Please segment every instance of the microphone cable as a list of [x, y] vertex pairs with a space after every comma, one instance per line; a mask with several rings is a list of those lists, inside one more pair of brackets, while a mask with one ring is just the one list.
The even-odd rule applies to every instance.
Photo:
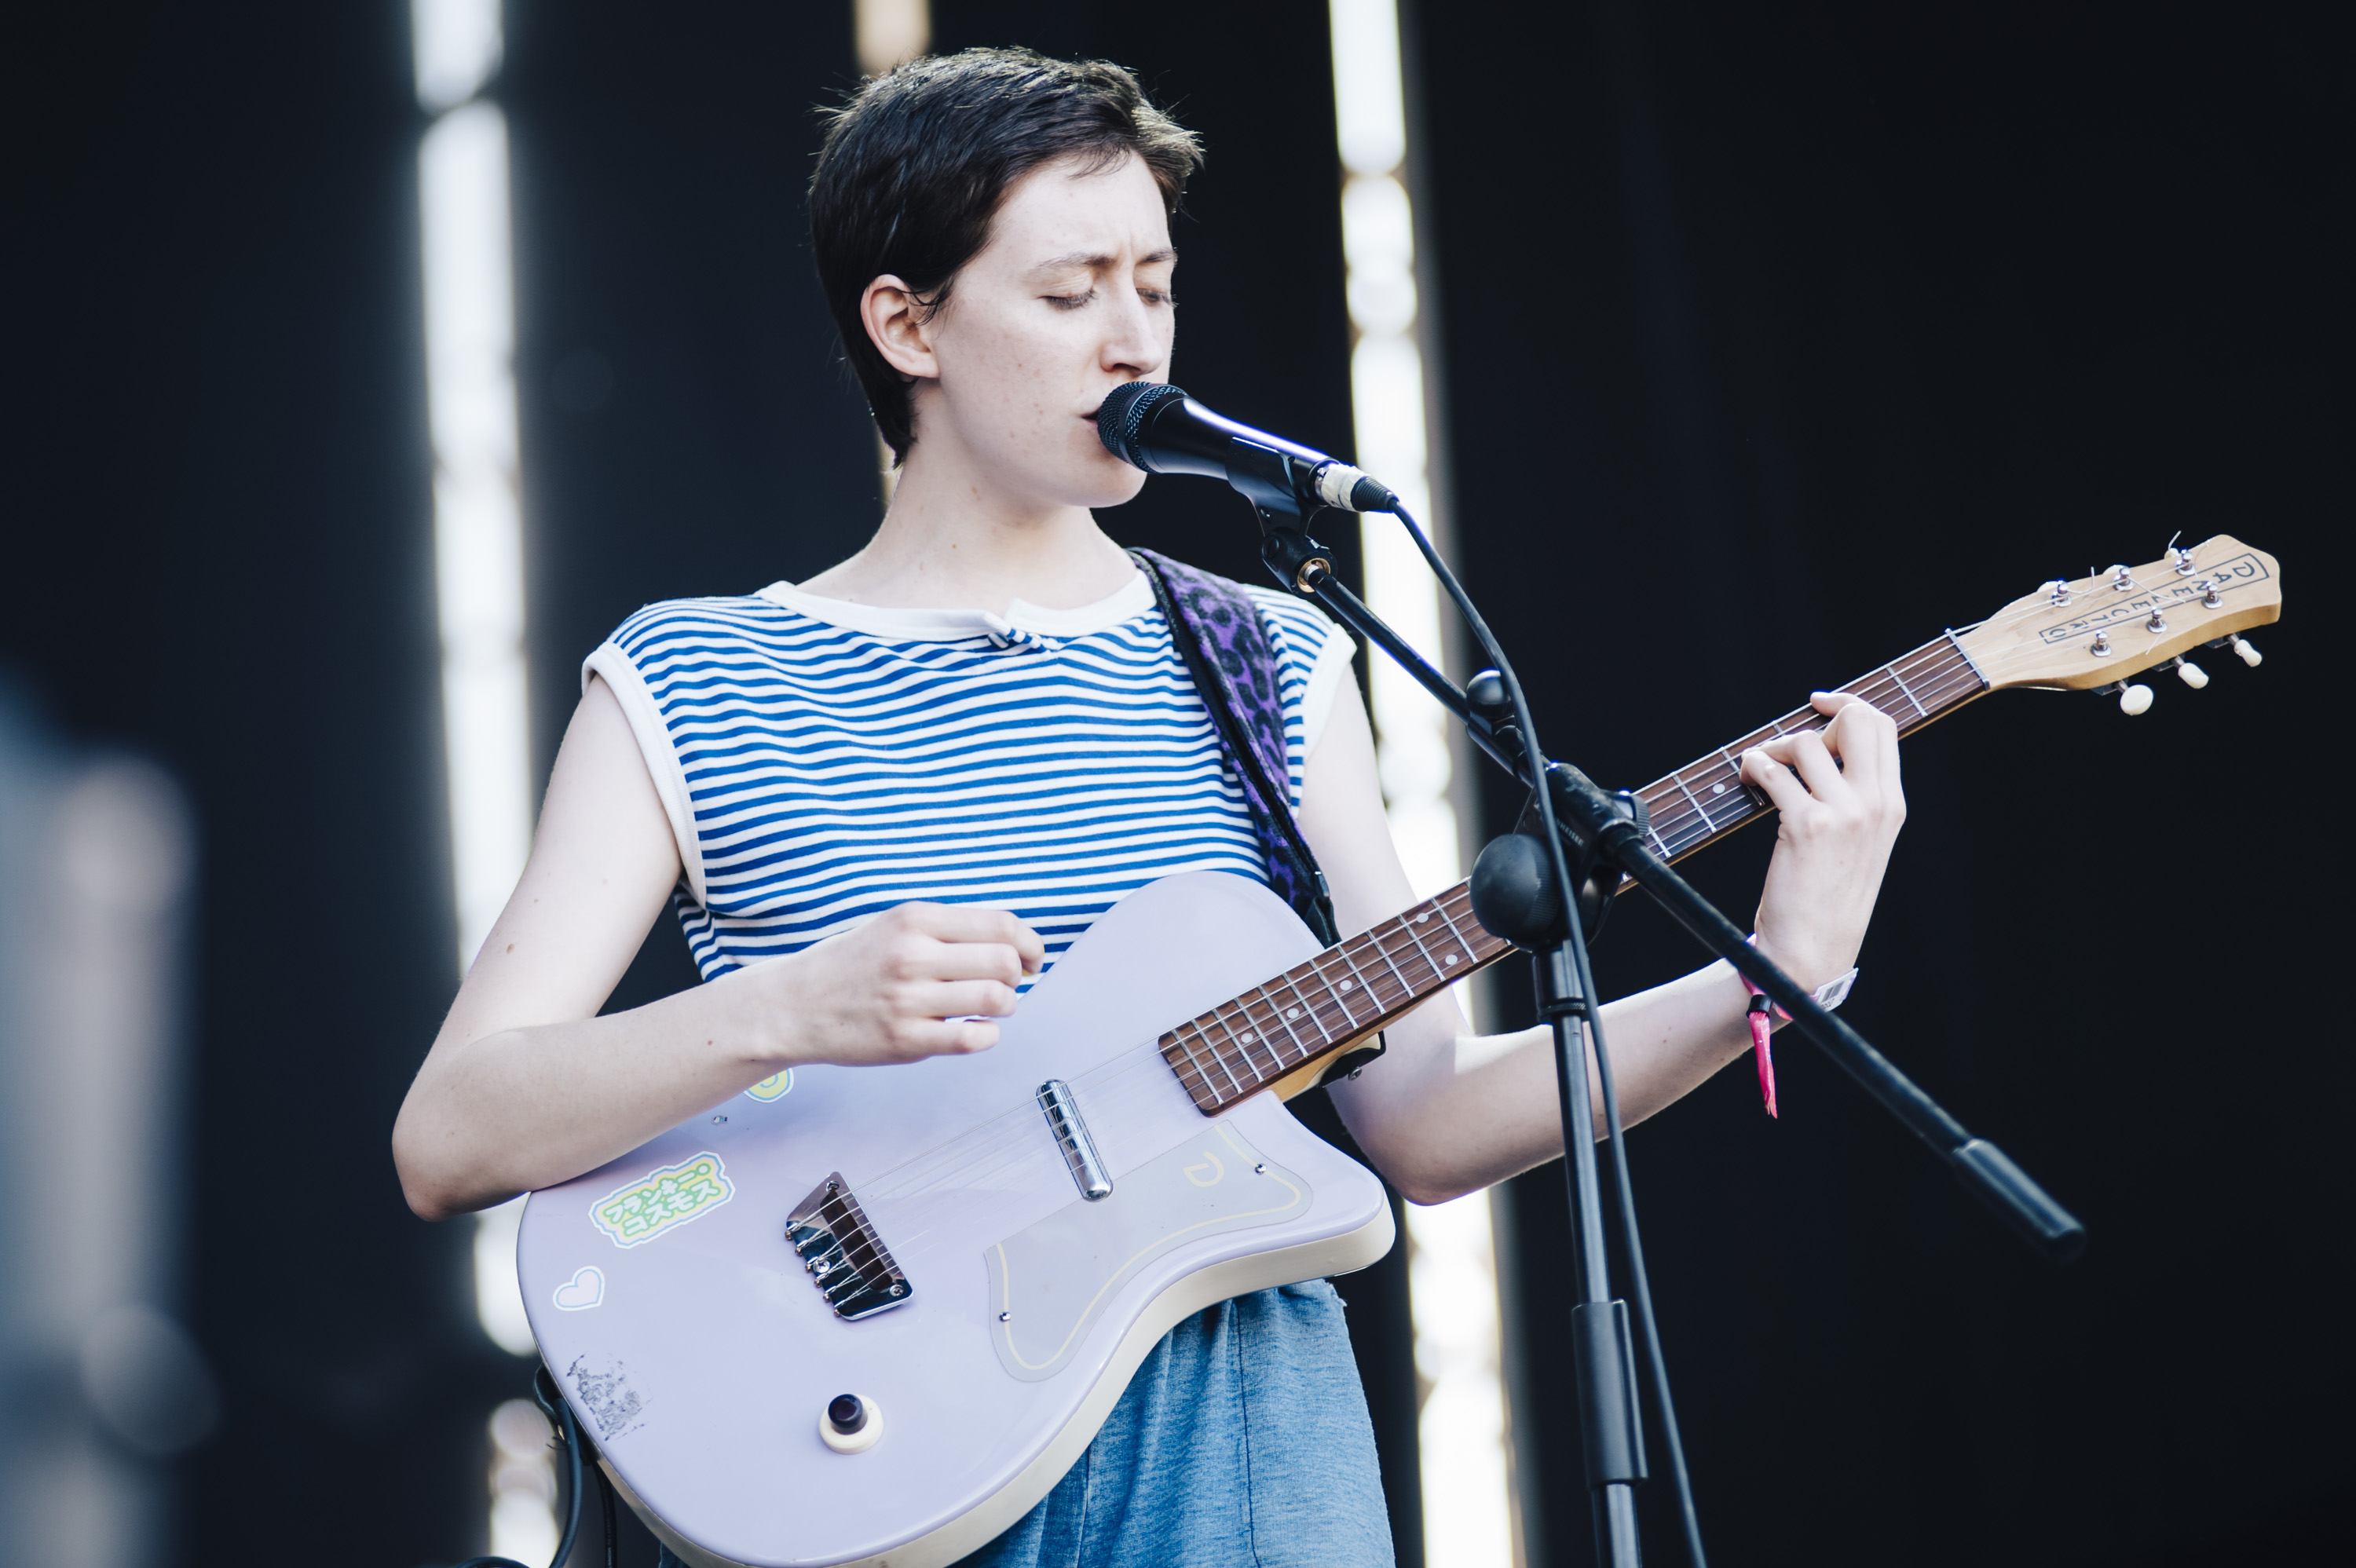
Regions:
[[[1586, 1002], [1585, 1032], [1595, 1052], [1623, 1243], [1676, 1490], [1691, 1568], [1707, 1568], [1689, 1475], [1675, 1412], [1636, 1217], [1614, 1081], [1601, 1021], [1601, 1008], [1584, 942], [1571, 944], [1579, 985]], [[1576, 908], [1577, 889], [1565, 858], [1549, 787], [1544, 775], [1545, 757], [1525, 695], [1509, 659], [1453, 572], [1408, 508], [1395, 499], [1387, 509], [1402, 524], [1501, 678], [1513, 707], [1543, 825], [1550, 861], [1567, 913]], [[1566, 1125], [1565, 1136], [1592, 1136], [1590, 1128], [1576, 1135]]]

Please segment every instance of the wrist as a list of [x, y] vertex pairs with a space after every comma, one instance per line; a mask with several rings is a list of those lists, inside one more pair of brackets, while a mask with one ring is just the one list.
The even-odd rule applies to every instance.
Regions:
[[[1830, 972], [1830, 960], [1818, 958], [1805, 969], [1773, 950], [1754, 933], [1749, 944], [1809, 992], [1817, 1003], [1828, 1010], [1837, 1009], [1847, 999], [1861, 971], [1853, 964]], [[1757, 987], [1737, 971], [1736, 981], [1748, 997], [1760, 997]], [[1775, 1028], [1789, 1020], [1790, 1015], [1779, 1005], [1772, 1007], [1771, 1015]]]
[[808, 1047], [808, 1022], [784, 1002], [780, 991], [791, 990], [793, 955], [776, 957], [720, 976], [698, 987], [708, 1008], [701, 1019], [707, 1049], [723, 1059], [731, 1068], [754, 1072], [758, 1076], [779, 1072], [814, 1060]]

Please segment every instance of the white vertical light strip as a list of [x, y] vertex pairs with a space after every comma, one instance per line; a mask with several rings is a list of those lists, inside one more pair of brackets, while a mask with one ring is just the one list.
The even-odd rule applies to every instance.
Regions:
[[[1419, 520], [1430, 523], [1424, 371], [1418, 338], [1412, 205], [1405, 181], [1407, 133], [1396, 0], [1330, 0], [1338, 140], [1345, 179], [1342, 200], [1348, 304], [1354, 330], [1352, 380], [1356, 463], [1394, 488]], [[1511, 1520], [1497, 1280], [1489, 1198], [1485, 1190], [1433, 1207], [1407, 1209], [1410, 1296], [1419, 1381], [1424, 1390], [1419, 1422], [1425, 1561], [1430, 1568], [1504, 1568], [1518, 1560]], [[1452, 768], [1445, 713], [1387, 658], [1371, 657], [1369, 683], [1380, 777], [1391, 830], [1418, 895], [1435, 894], [1462, 876], [1457, 818], [1448, 794]], [[1436, 656], [1442, 645], [1440, 590], [1402, 528], [1387, 516], [1368, 516], [1361, 528], [1366, 602], [1412, 644]]]
[[[412, 0], [416, 97], [434, 120], [419, 144], [421, 240], [429, 425], [434, 456], [434, 532], [457, 960], [463, 976], [510, 894], [529, 855], [532, 821], [517, 393], [514, 377], [515, 320], [508, 129], [499, 107], [481, 95], [503, 62], [500, 0]], [[552, 1554], [556, 1541], [553, 1477], [543, 1456], [547, 1426], [529, 1403], [512, 1401], [494, 1413], [489, 1536], [494, 1552], [531, 1562]], [[478, 1322], [492, 1340], [519, 1357], [533, 1352], [513, 1267], [520, 1200], [477, 1216], [473, 1256]]]
[[419, 147], [421, 230], [430, 427], [434, 456], [434, 534], [454, 880], [461, 972], [469, 965], [515, 882], [529, 850], [531, 810], [523, 632], [522, 544], [519, 500], [513, 289], [506, 122], [498, 107], [477, 96], [502, 62], [503, 37], [498, 0], [413, 0], [412, 13], [416, 88], [421, 105], [438, 115]]
[[531, 813], [525, 660], [522, 544], [518, 487], [518, 423], [512, 363], [514, 331], [506, 122], [497, 105], [478, 99], [445, 112], [426, 133], [419, 150], [429, 409], [434, 459], [434, 528], [450, 820], [460, 969], [467, 968], [514, 886], [529, 853]]

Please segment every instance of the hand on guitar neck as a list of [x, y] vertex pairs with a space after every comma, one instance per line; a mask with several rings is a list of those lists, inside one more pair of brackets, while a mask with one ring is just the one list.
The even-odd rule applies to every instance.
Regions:
[[1765, 792], [1779, 813], [1778, 839], [1753, 925], [1761, 951], [1811, 989], [1854, 966], [1898, 831], [1905, 820], [1895, 721], [1860, 699], [1847, 693], [1816, 693], [1811, 706], [1832, 720], [1822, 731], [1800, 731], [1743, 752], [1741, 780]]
[[[1475, 1037], [1451, 997], [1440, 994], [1387, 1027], [1388, 1053], [1357, 1080], [1333, 1086], [1343, 1120], [1383, 1175], [1414, 1202], [1436, 1203], [1503, 1179], [1562, 1154], [1550, 1036], [1541, 1028], [1497, 1037]], [[1819, 731], [1786, 723], [1741, 755], [1740, 776], [1785, 815], [1760, 908], [1759, 938], [1773, 957], [1812, 986], [1852, 965], [1904, 812], [1893, 720], [1850, 694], [1819, 694], [1815, 709], [1831, 720]], [[1624, 1120], [1632, 1125], [1671, 1104], [1750, 1049], [1746, 988], [1729, 965], [1716, 962], [1667, 985], [1608, 1003], [1602, 1010]], [[1355, 703], [1343, 701], [1308, 766], [1301, 821], [1330, 880], [1342, 929], [1364, 931], [1411, 901], [1412, 894], [1387, 835], [1366, 720]]]

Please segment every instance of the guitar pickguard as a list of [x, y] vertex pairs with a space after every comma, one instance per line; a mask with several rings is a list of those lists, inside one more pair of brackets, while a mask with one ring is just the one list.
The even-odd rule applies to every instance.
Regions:
[[1307, 1179], [1269, 1160], [1226, 1122], [1205, 1122], [1200, 1135], [1125, 1175], [1112, 1197], [1098, 1202], [1078, 1200], [987, 1249], [993, 1350], [1005, 1372], [1024, 1382], [1046, 1380], [1063, 1370], [1121, 1285], [1148, 1264], [1178, 1246], [1226, 1232], [1271, 1224], [1304, 1211], [1313, 1197]]

